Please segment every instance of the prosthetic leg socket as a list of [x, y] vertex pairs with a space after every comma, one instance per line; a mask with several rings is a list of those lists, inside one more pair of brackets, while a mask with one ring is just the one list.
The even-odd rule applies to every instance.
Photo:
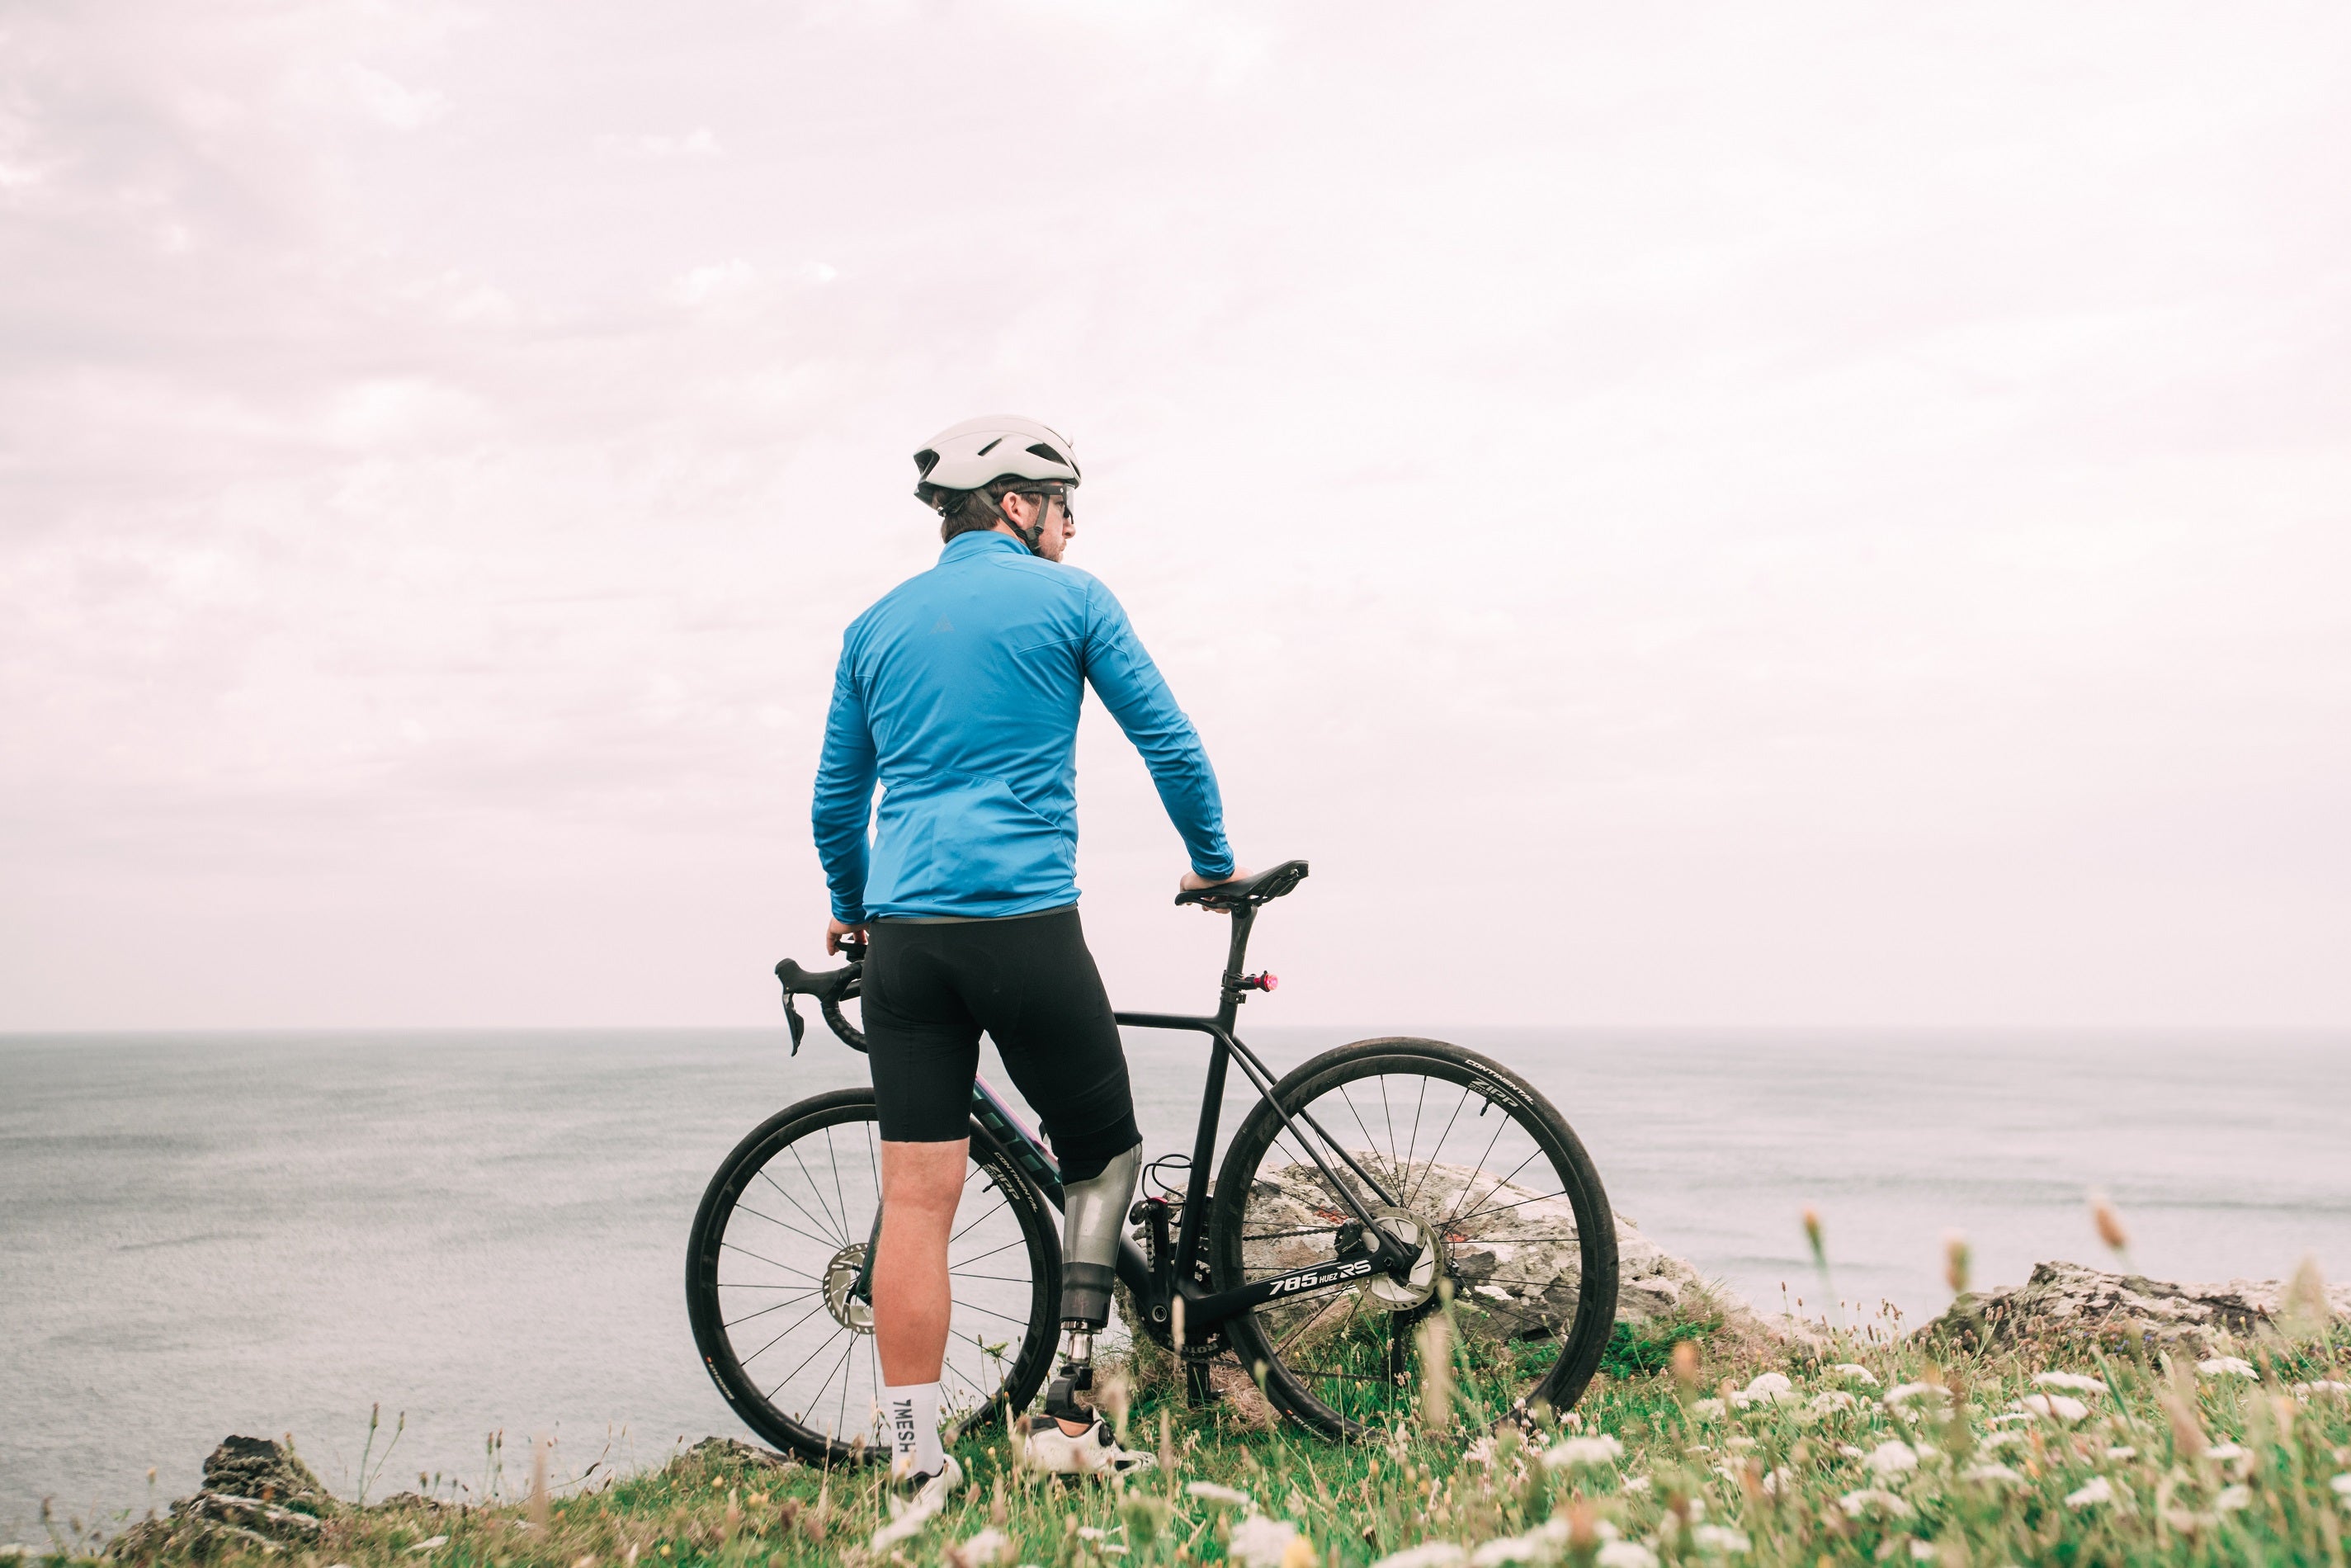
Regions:
[[1064, 1184], [1064, 1239], [1061, 1315], [1063, 1330], [1061, 1368], [1046, 1391], [1045, 1410], [1050, 1416], [1074, 1423], [1092, 1420], [1092, 1413], [1078, 1405], [1075, 1395], [1092, 1386], [1092, 1356], [1095, 1334], [1106, 1326], [1116, 1276], [1113, 1261], [1142, 1165], [1140, 1145], [1109, 1160], [1096, 1175]]

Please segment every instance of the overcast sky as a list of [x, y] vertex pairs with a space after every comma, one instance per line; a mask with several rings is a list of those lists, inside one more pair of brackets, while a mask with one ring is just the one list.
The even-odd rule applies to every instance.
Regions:
[[[1313, 878], [1261, 922], [1259, 952], [1286, 982], [1254, 1022], [1954, 1025], [2351, 1024], [2351, 12], [2339, 7], [1172, 5], [0, 0], [0, 1027], [768, 1022], [777, 956], [813, 957], [825, 911], [806, 812], [841, 628], [938, 549], [908, 455], [949, 422], [1013, 409], [1067, 431], [1087, 468], [1074, 561], [1119, 593], [1215, 758], [1243, 860], [1311, 859]], [[1083, 907], [1115, 996], [1134, 1006], [1211, 1002], [1220, 922], [1167, 906], [1183, 858], [1139, 763], [1095, 707], [1081, 748]]]

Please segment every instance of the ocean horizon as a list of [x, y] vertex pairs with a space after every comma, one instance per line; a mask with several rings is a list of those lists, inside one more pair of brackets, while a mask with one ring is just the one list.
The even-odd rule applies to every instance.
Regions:
[[[381, 1406], [371, 1496], [437, 1473], [480, 1490], [499, 1485], [500, 1448], [553, 1437], [557, 1473], [657, 1462], [681, 1440], [741, 1433], [697, 1364], [683, 1309], [684, 1236], [705, 1182], [728, 1147], [768, 1113], [805, 1095], [864, 1081], [863, 1061], [813, 1025], [797, 1059], [780, 1030], [318, 1030], [0, 1035], [0, 1541], [37, 1539], [40, 1502], [89, 1521], [183, 1495], [221, 1436], [288, 1434], [333, 1490], [353, 1495], [371, 1406]], [[2130, 1266], [2158, 1279], [2280, 1278], [2307, 1254], [2332, 1278], [2351, 1272], [2351, 1031], [1479, 1030], [1436, 1031], [1513, 1066], [1555, 1101], [1589, 1147], [1619, 1214], [1763, 1310], [1898, 1314], [1908, 1327], [1942, 1309], [1944, 1236], [1967, 1235], [1979, 1285], [2014, 1281], [2048, 1258], [2111, 1264], [2085, 1213], [2089, 1190], [2108, 1191], [2131, 1230]], [[1149, 1152], [1188, 1148], [1204, 1053], [1193, 1037], [1128, 1033]], [[1247, 1036], [1281, 1071], [1353, 1032], [1278, 1027]], [[1807, 1205], [1822, 1213], [1839, 1303], [1824, 1302], [1799, 1223]], [[1228, 1132], [1248, 1096], [1228, 1095]]]

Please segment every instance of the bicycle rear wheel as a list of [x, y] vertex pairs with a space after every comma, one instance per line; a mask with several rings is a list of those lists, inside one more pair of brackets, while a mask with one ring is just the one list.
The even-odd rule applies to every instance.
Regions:
[[[814, 1097], [779, 1112], [742, 1140], [713, 1176], [693, 1223], [686, 1270], [689, 1318], [705, 1366], [740, 1418], [763, 1438], [817, 1463], [861, 1463], [888, 1452], [879, 1424], [881, 1378], [869, 1308], [852, 1291], [880, 1210], [879, 1129], [872, 1092], [857, 1088]], [[941, 1392], [951, 1439], [1027, 1405], [1046, 1377], [1056, 1329], [1060, 1243], [1044, 1198], [975, 1124], [965, 1188], [948, 1251], [954, 1303]]]
[[1599, 1362], [1613, 1323], [1618, 1285], [1614, 1216], [1589, 1155], [1559, 1112], [1514, 1072], [1445, 1041], [1399, 1038], [1363, 1041], [1325, 1052], [1286, 1075], [1238, 1128], [1215, 1184], [1209, 1253], [1218, 1291], [1336, 1259], [1340, 1231], [1354, 1215], [1308, 1149], [1378, 1218], [1429, 1250], [1408, 1281], [1377, 1277], [1333, 1294], [1271, 1301], [1226, 1325], [1244, 1364], [1258, 1370], [1270, 1398], [1290, 1416], [1332, 1437], [1352, 1438], [1418, 1412], [1439, 1350], [1452, 1405], [1476, 1427], [1525, 1419], [1538, 1402], [1564, 1412], [1581, 1396]]

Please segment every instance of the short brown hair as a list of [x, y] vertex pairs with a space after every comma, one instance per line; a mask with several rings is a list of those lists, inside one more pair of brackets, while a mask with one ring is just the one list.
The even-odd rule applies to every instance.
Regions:
[[941, 514], [941, 536], [944, 542], [967, 532], [990, 530], [1001, 520], [1000, 504], [1003, 497], [1033, 482], [1009, 475], [998, 476], [978, 490], [959, 491], [939, 490], [932, 502]]

